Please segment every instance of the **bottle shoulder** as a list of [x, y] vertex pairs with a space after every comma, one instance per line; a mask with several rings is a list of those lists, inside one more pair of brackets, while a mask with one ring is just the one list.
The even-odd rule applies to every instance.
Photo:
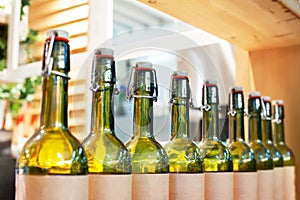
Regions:
[[174, 172], [179, 173], [198, 173], [203, 172], [203, 160], [200, 153], [200, 150], [190, 139], [186, 138], [177, 138], [169, 141], [164, 147], [167, 153], [169, 159], [169, 163], [170, 167], [169, 166], [170, 173]]
[[[31, 148], [38, 146], [41, 148], [49, 148], [51, 147], [51, 149], [55, 150], [56, 145], [67, 145], [64, 147], [69, 147], [65, 149], [73, 149], [82, 148], [82, 146], [78, 139], [72, 135], [72, 134], [68, 129], [54, 128], [52, 129], [39, 129], [26, 143], [24, 147], [24, 149]], [[45, 144], [51, 144], [52, 142], [53, 146], [54, 147], [49, 146], [50, 147], [45, 147]]]
[[166, 152], [162, 146], [153, 138], [145, 137], [133, 137], [126, 143], [126, 147], [127, 147], [131, 157], [132, 165], [132, 172], [135, 173], [165, 173], [169, 172], [169, 160]]
[[104, 134], [90, 133], [87, 138], [83, 142], [83, 146], [86, 152], [88, 160], [89, 169], [89, 173], [120, 174], [124, 174], [131, 173], [131, 161], [129, 152], [125, 146], [115, 135], [109, 134]]
[[90, 151], [97, 151], [97, 149], [105, 148], [106, 149], [110, 149], [115, 152], [112, 153], [114, 153], [117, 151], [115, 150], [124, 151], [128, 151], [126, 147], [118, 137], [114, 134], [100, 134], [97, 132], [92, 132], [83, 140], [82, 144], [84, 147], [86, 149]]
[[276, 147], [282, 155], [284, 163], [284, 166], [291, 166], [295, 165], [295, 158], [293, 152], [288, 148], [286, 144], [282, 142], [283, 143], [279, 143], [275, 144]]
[[248, 155], [249, 154], [254, 154], [253, 150], [251, 148], [245, 141], [241, 140], [236, 140], [238, 141], [232, 141], [234, 142], [227, 143], [227, 146], [230, 151], [232, 155], [236, 152], [237, 153], [242, 152], [240, 153], [244, 153]]
[[17, 165], [18, 170], [22, 173], [29, 174], [86, 174], [88, 169], [87, 158], [84, 150], [79, 141], [66, 129], [41, 129], [31, 137], [25, 145], [20, 155], [18, 160]]
[[204, 161], [204, 171], [209, 172], [221, 172], [221, 171], [225, 172], [229, 172], [233, 171], [233, 165], [232, 158], [231, 154], [229, 150], [220, 140], [216, 139], [205, 139], [202, 143], [201, 141], [199, 148]]
[[256, 159], [253, 151], [250, 146], [246, 144], [243, 140], [238, 140], [230, 143], [228, 145], [229, 150], [231, 153], [233, 161], [233, 169], [234, 171], [243, 172], [251, 172], [256, 171]]
[[283, 162], [283, 157], [279, 150], [275, 146], [272, 142], [265, 142], [264, 144], [266, 148], [270, 151], [271, 156], [273, 160], [273, 163], [274, 167], [283, 167], [284, 161]]
[[226, 157], [230, 157], [231, 159], [231, 154], [228, 148], [218, 139], [207, 139], [200, 143], [199, 147], [203, 157], [212, 155], [213, 154], [218, 154], [222, 155]]
[[253, 150], [256, 156], [257, 155], [261, 155], [259, 154], [263, 155], [270, 154], [269, 150], [266, 147], [262, 142], [261, 140], [253, 140], [255, 141], [251, 141], [249, 144], [249, 145]]
[[130, 154], [141, 153], [146, 153], [150, 155], [152, 154], [156, 154], [158, 153], [162, 155], [167, 155], [166, 151], [164, 149], [154, 138], [146, 137], [135, 137], [133, 136], [125, 145], [130, 153]]
[[273, 160], [270, 152], [260, 140], [255, 140], [250, 143], [250, 147], [253, 149], [256, 159], [257, 166], [257, 170], [266, 170], [273, 169]]
[[180, 151], [187, 151], [185, 150], [190, 149], [196, 152], [197, 153], [199, 153], [199, 149], [195, 144], [194, 142], [187, 138], [177, 138], [175, 139], [170, 140], [165, 144], [164, 149], [165, 149], [167, 153], [172, 150], [174, 149], [174, 150], [179, 152]]

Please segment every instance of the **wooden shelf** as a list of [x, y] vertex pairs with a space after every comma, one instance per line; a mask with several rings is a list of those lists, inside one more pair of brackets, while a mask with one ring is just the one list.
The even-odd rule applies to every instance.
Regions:
[[[139, 0], [142, 2], [165, 13], [222, 38], [239, 47], [248, 51], [298, 45], [300, 44], [300, 4], [295, 0], [284, 0], [280, 1], [264, 0], [251, 0], [247, 1], [233, 0], [224, 0], [220, 1], [212, 0], [183, 0], [179, 1], [163, 0]], [[286, 6], [291, 6], [292, 4], [294, 9], [290, 9]]]
[[[300, 109], [294, 106], [299, 104], [300, 100], [300, 96], [297, 92], [299, 84], [300, 46], [300, 3], [296, 0], [249, 0], [245, 1], [237, 0], [183, 0], [179, 1], [163, 0], [139, 0], [142, 2], [163, 12], [215, 35], [233, 44], [235, 53], [236, 75], [236, 85], [243, 85], [245, 95], [252, 91], [260, 91], [262, 95], [267, 95], [274, 99], [284, 99], [286, 112], [285, 131], [285, 137], [287, 144], [294, 153], [296, 160], [300, 160], [300, 154], [298, 129]], [[298, 176], [300, 173], [299, 163], [297, 163], [296, 172], [297, 176], [296, 181], [296, 194], [300, 193], [300, 180]], [[244, 126], [248, 126], [247, 120]]]

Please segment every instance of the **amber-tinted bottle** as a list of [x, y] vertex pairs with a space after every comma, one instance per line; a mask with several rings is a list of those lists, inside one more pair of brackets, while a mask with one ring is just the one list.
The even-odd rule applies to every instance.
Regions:
[[233, 166], [232, 157], [228, 148], [225, 146], [223, 144], [219, 138], [219, 118], [218, 113], [219, 107], [219, 98], [218, 89], [216, 81], [204, 81], [202, 92], [202, 100], [203, 108], [202, 106], [203, 118], [203, 135], [202, 140], [200, 144], [200, 148], [203, 158], [204, 162], [205, 182], [205, 199], [233, 199]]
[[282, 155], [277, 148], [273, 143], [272, 126], [272, 106], [270, 101], [270, 97], [266, 96], [262, 96], [264, 97], [261, 97], [262, 103], [262, 139], [263, 143], [268, 150], [270, 151], [273, 161], [273, 166], [274, 168], [273, 173], [274, 185], [273, 183], [274, 191], [274, 200], [279, 200], [284, 199], [283, 188], [282, 186], [283, 182], [284, 171], [283, 166], [283, 157]]
[[[91, 131], [87, 138], [82, 142], [88, 158], [89, 172], [89, 199], [100, 199], [104, 200], [125, 199], [123, 200], [131, 199], [131, 161], [129, 152], [125, 146], [117, 137], [114, 129], [113, 98], [115, 94], [115, 87], [116, 79], [115, 66], [112, 49], [102, 48], [94, 50], [91, 84], [91, 89], [93, 93], [92, 101], [92, 113], [91, 118], [92, 122]], [[118, 192], [114, 191], [118, 187]]]
[[170, 200], [181, 199], [188, 199], [193, 200], [204, 199], [204, 183], [203, 164], [203, 160], [200, 154], [200, 150], [190, 138], [189, 121], [189, 110], [191, 95], [189, 80], [187, 72], [177, 71], [171, 75], [170, 97], [171, 109], [171, 139], [164, 147], [169, 157], [170, 187], [169, 196]]
[[284, 199], [289, 200], [294, 200], [296, 197], [295, 190], [296, 192], [295, 185], [295, 160], [294, 156], [292, 152], [287, 146], [285, 142], [284, 125], [284, 105], [283, 100], [274, 100], [273, 103], [273, 141], [275, 145], [279, 150], [283, 157], [284, 163], [284, 177], [283, 182], [284, 180], [283, 187]]
[[229, 95], [229, 110], [228, 114], [229, 120], [229, 137], [227, 141], [227, 145], [229, 149], [232, 156], [233, 161], [234, 181], [234, 199], [236, 200], [257, 199], [257, 178], [256, 159], [253, 151], [249, 145], [245, 142], [244, 125], [244, 97], [242, 87], [233, 87]]
[[272, 185], [273, 183], [273, 160], [270, 151], [263, 145], [262, 140], [261, 117], [261, 113], [262, 105], [260, 96], [260, 92], [251, 92], [248, 97], [248, 107], [247, 112], [248, 110], [249, 126], [249, 145], [253, 150], [256, 158], [258, 178], [258, 200], [273, 199], [273, 189]]
[[25, 145], [17, 161], [17, 170], [16, 199], [21, 200], [25, 199], [36, 200], [44, 199], [45, 200], [83, 200], [88, 199], [88, 164], [85, 152], [78, 140], [70, 133], [68, 126], [68, 73], [70, 70], [70, 53], [67, 32], [55, 30], [47, 33], [48, 38], [45, 40], [43, 63], [43, 88], [40, 127], [40, 128], [28, 141]]
[[152, 64], [148, 62], [138, 62], [132, 70], [132, 75], [128, 85], [128, 99], [134, 98], [133, 121], [133, 134], [130, 140], [126, 144], [131, 156], [132, 164], [132, 182], [133, 186], [132, 188], [133, 192], [132, 197], [134, 199], [150, 199], [159, 199], [163, 200], [168, 199], [169, 193], [169, 163], [167, 154], [162, 146], [155, 139], [153, 131], [153, 102], [156, 101], [158, 93], [158, 87], [156, 79], [156, 73], [152, 66]]

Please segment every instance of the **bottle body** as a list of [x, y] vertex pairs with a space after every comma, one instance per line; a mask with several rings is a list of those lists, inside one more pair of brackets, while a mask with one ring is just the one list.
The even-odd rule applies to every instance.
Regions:
[[[83, 144], [87, 154], [89, 167], [89, 173], [88, 177], [89, 181], [89, 200], [99, 199], [99, 198], [107, 200], [120, 199], [125, 199], [123, 200], [131, 199], [132, 192], [131, 189], [132, 180], [131, 173], [131, 166], [130, 155], [126, 148], [116, 136], [97, 132], [90, 133], [90, 135]], [[118, 188], [118, 192], [115, 192], [116, 188]]]
[[167, 143], [164, 147], [168, 155], [170, 164], [169, 171], [171, 173], [203, 173], [203, 167], [202, 160], [199, 148], [189, 139], [185, 138], [180, 138], [176, 139], [173, 139]]
[[296, 198], [296, 168], [294, 162], [294, 156], [291, 150], [287, 147], [285, 143], [280, 143], [280, 142], [276, 144], [275, 145], [278, 150], [279, 150], [282, 155], [284, 160], [283, 175], [283, 195], [284, 199], [291, 200], [295, 200]]
[[269, 187], [274, 183], [273, 162], [270, 152], [263, 144], [261, 140], [255, 140], [250, 142], [249, 146], [253, 149], [256, 158], [257, 174], [257, 198], [258, 200], [269, 199], [273, 199], [274, 197], [274, 191], [273, 187]]
[[[39, 129], [26, 143], [17, 161], [17, 170], [16, 199], [87, 199], [88, 191], [88, 180], [87, 175], [88, 169], [87, 158], [84, 150], [79, 141], [69, 132], [67, 120], [68, 121], [67, 107], [68, 105], [68, 78], [67, 73], [69, 70], [69, 47], [66, 38], [59, 35], [64, 33], [50, 32], [51, 39], [47, 39], [45, 45], [44, 62], [43, 62], [45, 74], [44, 73], [41, 119], [41, 124]], [[47, 61], [47, 57], [51, 60], [50, 65]]]
[[232, 158], [230, 152], [227, 148], [221, 141], [222, 140], [212, 139], [205, 139], [202, 144], [201, 143], [199, 147], [202, 154], [204, 158], [203, 157], [204, 163], [204, 171], [207, 172], [232, 172], [233, 170]]
[[218, 105], [219, 101], [218, 96], [218, 90], [217, 86], [215, 82], [205, 81], [203, 88], [202, 96], [203, 110], [203, 137], [199, 147], [203, 157], [205, 178], [205, 199], [233, 199], [233, 168], [232, 157], [230, 153], [228, 148], [223, 144], [219, 138], [218, 115]]
[[[28, 199], [32, 200], [45, 199], [79, 199], [88, 199], [88, 194], [87, 163], [87, 159], [79, 142], [71, 134], [68, 130], [50, 129], [45, 130], [40, 129], [25, 145], [18, 160], [17, 169], [16, 199]], [[76, 162], [74, 162], [74, 156], [75, 154]]]
[[84, 141], [84, 148], [86, 149], [86, 153], [88, 158], [89, 170], [89, 174], [131, 174], [131, 164], [130, 155], [126, 148], [118, 138], [114, 135], [105, 134], [101, 135], [97, 132], [93, 132], [90, 136], [85, 139], [89, 141]]
[[248, 107], [249, 129], [249, 134], [250, 146], [253, 150], [256, 158], [256, 164], [258, 176], [258, 199], [273, 199], [273, 193], [274, 195], [273, 187], [268, 187], [273, 184], [273, 162], [272, 157], [269, 150], [264, 146], [262, 141], [261, 118], [261, 106], [262, 106], [259, 92], [251, 92], [248, 97]]
[[[152, 128], [146, 126], [153, 126], [153, 118], [150, 119], [150, 121], [146, 122], [145, 126], [140, 126], [141, 129], [135, 131], [130, 139], [126, 144], [127, 149], [130, 153], [132, 162], [132, 174], [152, 174], [167, 173], [169, 172], [168, 168], [169, 164], [167, 155], [164, 149], [155, 139], [153, 135], [150, 131]], [[143, 106], [140, 107], [139, 105], [143, 105], [147, 106], [149, 112], [152, 109], [153, 103], [151, 103], [152, 100], [148, 98], [134, 98], [134, 112], [141, 117], [147, 117], [151, 114], [144, 109], [143, 110]], [[138, 123], [137, 121], [133, 123]]]
[[190, 140], [189, 125], [189, 111], [190, 89], [189, 80], [186, 72], [174, 72], [171, 77], [172, 82], [170, 91], [171, 101], [171, 119], [172, 117], [171, 126], [171, 137], [164, 147], [169, 158], [169, 163], [170, 189], [169, 194], [170, 200], [177, 199], [204, 199], [204, 185], [203, 162], [202, 158], [200, 154], [200, 149]]
[[174, 139], [168, 142], [164, 147], [166, 151], [169, 158], [170, 165], [169, 169], [170, 173], [169, 174], [170, 177], [169, 182], [169, 196], [170, 200], [175, 199], [204, 199], [204, 178], [202, 158], [201, 157], [199, 148], [190, 140], [186, 138], [182, 138], [178, 139]]
[[294, 156], [292, 152], [287, 146], [285, 142], [284, 129], [284, 108], [283, 101], [281, 100], [276, 100], [274, 101], [273, 102], [273, 120], [272, 124], [273, 136], [273, 142], [275, 146], [279, 151], [282, 155], [283, 159], [283, 186], [284, 184], [283, 191], [284, 196], [283, 194], [284, 199], [292, 200], [296, 199], [296, 195], [295, 190], [296, 192], [295, 183], [295, 160]]
[[[113, 102], [115, 79], [115, 71], [113, 57], [113, 51], [110, 49], [100, 48], [95, 50], [92, 74], [91, 90], [93, 91], [92, 106], [92, 121], [91, 132], [83, 142], [83, 145], [88, 157], [89, 185], [89, 199], [103, 199], [107, 200], [120, 199], [131, 199], [131, 164], [130, 155], [124, 144], [117, 138], [114, 131]], [[118, 192], [114, 192], [115, 188], [118, 188]]]
[[257, 178], [256, 159], [253, 150], [248, 146], [244, 140], [244, 97], [243, 92], [241, 87], [233, 87], [229, 95], [229, 110], [228, 114], [229, 118], [229, 137], [227, 141], [227, 146], [231, 153], [233, 162], [234, 180], [234, 199], [238, 200], [253, 199], [257, 199]]
[[[131, 156], [132, 164], [132, 199], [160, 199], [164, 200], [169, 198], [169, 163], [167, 155], [163, 148], [155, 139], [153, 132], [153, 102], [157, 97], [157, 90], [156, 75], [151, 63], [140, 62], [136, 64], [132, 71], [132, 76], [129, 82], [128, 90], [127, 94], [129, 98], [134, 98], [133, 130], [133, 134], [130, 140], [125, 144]], [[131, 79], [134, 82], [131, 84]]]

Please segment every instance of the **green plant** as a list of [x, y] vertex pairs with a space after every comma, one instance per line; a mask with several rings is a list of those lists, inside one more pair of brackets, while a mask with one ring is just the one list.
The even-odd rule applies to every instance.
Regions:
[[30, 0], [22, 0], [21, 3], [20, 20], [21, 19], [23, 19], [21, 18], [25, 15], [24, 8], [26, 6], [30, 6]]
[[[22, 102], [25, 101], [29, 102], [33, 100], [33, 96], [35, 92], [35, 87], [41, 84], [41, 79], [40, 75], [39, 77], [28, 78], [27, 77], [23, 83], [18, 83], [0, 84], [0, 99], [8, 100], [13, 117], [17, 115], [19, 110], [22, 105]], [[7, 52], [8, 26], [8, 24], [0, 24], [0, 71], [6, 68]], [[30, 55], [30, 51], [29, 47], [37, 40], [38, 31], [30, 29], [27, 36], [25, 41], [21, 41], [20, 44], [26, 45], [26, 51], [28, 55]], [[30, 0], [21, 0], [20, 20], [24, 16], [25, 12], [24, 11], [24, 6], [30, 6]]]
[[30, 55], [31, 51], [30, 53], [30, 46], [36, 42], [38, 38], [38, 30], [36, 30], [30, 29], [25, 40], [24, 41], [20, 41], [20, 44], [25, 45], [25, 49], [28, 57], [27, 60], [27, 62], [33, 62], [37, 60], [32, 59]]
[[35, 87], [41, 84], [42, 80], [41, 76], [37, 76], [37, 77], [26, 78], [24, 82], [22, 83], [17, 83], [1, 84], [0, 87], [0, 99], [8, 100], [12, 114], [15, 117], [18, 113], [19, 109], [21, 108], [22, 104], [23, 101], [30, 102], [34, 99]]

